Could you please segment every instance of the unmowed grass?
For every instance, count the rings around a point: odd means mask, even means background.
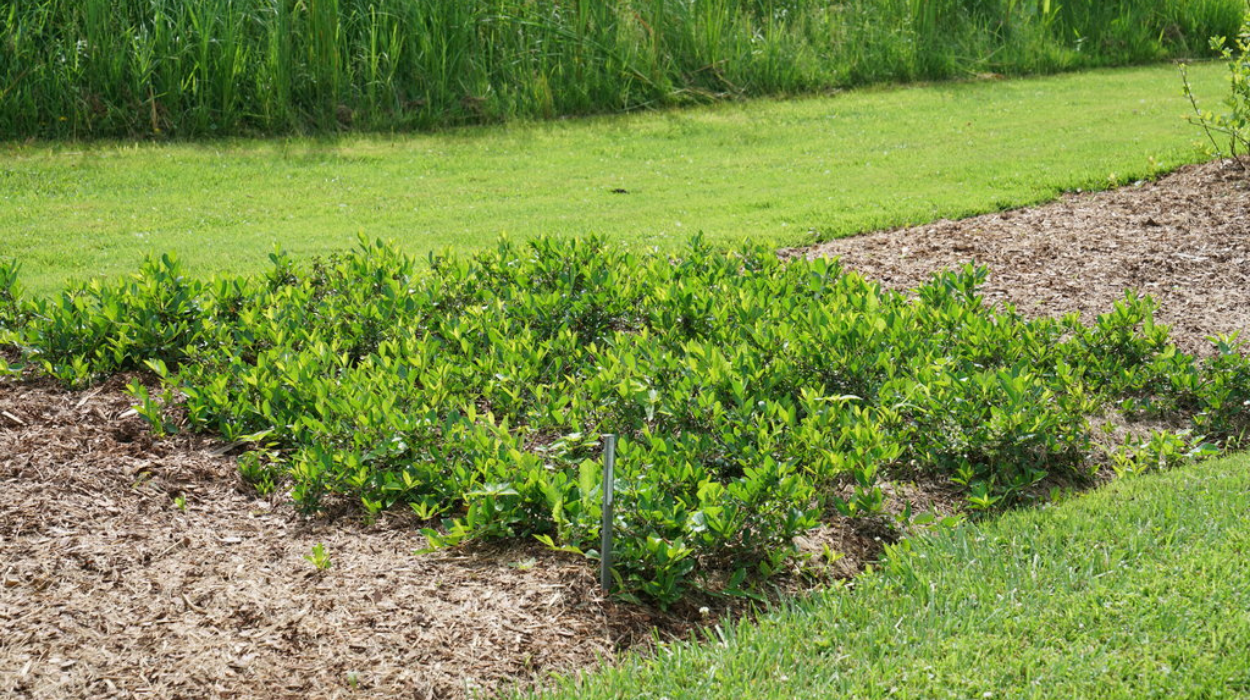
[[[595,699],[602,698],[944,698],[1241,698],[1250,695],[1246,650],[1250,645],[1250,569],[1244,565],[1250,537],[1250,456],[1243,455],[1123,481],[1057,504],[1014,512],[893,549],[882,566],[846,585],[756,619],[715,627],[698,641],[663,644],[651,657],[631,656],[578,678],[567,678],[559,689],[526,697]]]
[[[581,120],[463,128],[435,134],[337,139],[225,140],[194,144],[11,144],[0,149],[0,257],[19,258],[30,293],[48,295],[71,283],[118,276],[136,268],[146,254],[174,252],[192,274],[259,272],[276,245],[301,260],[350,248],[359,232],[391,240],[417,256],[447,247],[467,252],[489,247],[501,232],[516,240],[596,234],[637,249],[677,250],[697,231],[714,243],[738,244],[747,237],[777,245],[795,245],[871,230],[957,217],[1046,201],[1065,191],[1131,183],[1204,158],[1201,133],[1180,119],[1188,109],[1176,67],[1165,65],[1016,80],[959,82],[898,89],[867,89],[826,97],[765,101]],[[1212,102],[1227,89],[1222,66],[1202,63],[1189,71],[1196,93]]]
[[[1208,37],[1234,35],[1245,0],[975,0],[616,0],[530,1],[510,0],[150,0],[21,0],[0,10],[0,138],[174,135],[190,137],[351,129],[387,130],[627,110],[745,96],[805,93],[877,82],[944,79],[982,72],[1032,73],[1205,55]]]

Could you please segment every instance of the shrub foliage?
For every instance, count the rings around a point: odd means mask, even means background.
[[[1129,295],[1089,326],[1076,317],[1027,319],[1010,308],[989,309],[976,291],[985,271],[971,268],[941,274],[911,295],[887,291],[827,259],[781,261],[767,246],[724,251],[695,240],[680,257],[624,252],[593,238],[499,245],[474,257],[433,255],[425,266],[384,244],[364,241],[357,251],[302,267],[277,253],[264,277],[189,279],[172,256],[150,259],[136,275],[118,282],[94,282],[53,299],[21,300],[0,289],[0,324],[31,365],[69,385],[83,385],[117,372],[148,369],[161,379],[158,393],[132,383],[141,413],[159,430],[191,429],[247,441],[256,448],[239,460],[242,474],[260,489],[287,488],[296,505],[309,512],[350,504],[373,513],[400,506],[442,523],[426,531],[432,547],[480,538],[527,537],[594,556],[600,517],[599,435],[620,434],[616,494],[619,590],[669,602],[711,570],[732,571],[731,588],[779,570],[795,552],[793,539],[831,513],[878,515],[883,509],[882,479],[894,475],[934,474],[960,484],[974,509],[1018,502],[1048,475],[1079,478],[1092,468],[1090,417],[1112,406],[1131,412],[1184,416],[1209,439],[1238,438],[1246,426],[1250,362],[1228,338],[1210,362],[1198,362],[1168,344],[1167,329],[1153,323],[1150,300]],[[1199,439],[1173,436],[1155,441],[1171,455],[1187,453]],[[1130,467],[1161,457],[1143,446],[1120,455]],[[11,265],[0,272],[11,290],[17,277]]]

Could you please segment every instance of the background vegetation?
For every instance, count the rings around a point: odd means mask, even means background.
[[[960,77],[987,72],[1016,74],[1136,62],[1208,52],[1208,37],[1233,35],[1245,5],[1238,0],[653,0],[15,0],[0,12],[0,138],[159,135],[195,136],[344,129],[393,129],[622,110],[724,97],[819,91],[873,82]]]

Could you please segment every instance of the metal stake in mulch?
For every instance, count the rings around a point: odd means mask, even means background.
[[[610,592],[612,580],[611,574],[612,558],[613,513],[614,483],[614,472],[616,445],[617,436],[613,434],[602,434],[604,469],[603,468],[601,543],[601,587],[606,592]]]

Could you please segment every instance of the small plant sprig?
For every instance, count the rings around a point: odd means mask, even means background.
[[[254,449],[244,453],[238,458],[237,464],[241,478],[256,490],[257,494],[263,497],[268,496],[276,491],[282,475],[282,461],[278,452],[270,443],[267,448]],[[264,438],[265,432],[247,437],[255,439],[248,442],[255,442]]]
[[[1247,3],[1247,11],[1241,30],[1231,43],[1223,36],[1211,38],[1211,48],[1227,62],[1229,73],[1228,77],[1230,90],[1223,102],[1229,111],[1220,115],[1200,107],[1189,80],[1186,65],[1181,65],[1183,93],[1190,103],[1194,113],[1186,117],[1189,122],[1200,127],[1212,145],[1213,153],[1220,158],[1230,158],[1244,171],[1250,170],[1240,159],[1240,155],[1250,154],[1250,3]],[[1217,134],[1227,139],[1227,147],[1222,146]]]
[[[177,424],[168,417],[168,409],[174,402],[174,390],[169,384],[169,373],[163,361],[156,359],[145,362],[164,383],[158,399],[153,397],[146,386],[136,378],[127,385],[126,392],[138,400],[139,404],[133,407],[134,411],[147,422],[157,437],[163,437],[177,432]]]
[[[1149,471],[1171,469],[1186,463],[1207,458],[1218,454],[1218,449],[1206,441],[1204,437],[1193,435],[1191,430],[1172,431],[1162,430],[1152,430],[1148,439],[1137,442],[1127,442],[1111,453],[1112,465],[1118,477],[1133,476]]]
[[[1235,338],[1216,339],[1217,356],[1200,361],[1172,347],[1149,299],[1130,294],[1095,320],[1034,318],[987,306],[978,290],[987,272],[974,266],[937,275],[912,297],[883,289],[827,260],[781,261],[767,245],[723,250],[696,238],[683,254],[633,253],[592,238],[500,243],[473,256],[432,255],[428,269],[382,242],[363,239],[359,250],[305,267],[275,254],[272,274],[259,278],[188,279],[172,257],[152,258],[128,281],[91,284],[51,302],[23,302],[16,330],[26,362],[70,384],[146,367],[161,385],[132,383],[138,411],[160,433],[176,428],[169,410],[177,398],[180,425],[249,448],[238,460],[239,475],[263,496],[282,489],[301,513],[354,502],[370,519],[394,508],[414,511],[432,548],[491,538],[534,538],[553,549],[597,558],[602,498],[599,434],[618,432],[615,592],[668,604],[731,571],[729,591],[751,592],[763,579],[794,568],[797,538],[829,514],[883,518],[888,512],[884,479],[924,473],[959,485],[971,510],[988,511],[1031,498],[1047,478],[1082,480],[1094,466],[1088,417],[1116,404],[1131,414],[1175,417],[1223,447],[1250,432],[1250,361]],[[1165,463],[1193,448],[1161,437],[1146,459]]]
[[[328,571],[332,566],[332,561],[323,543],[317,543],[311,549],[311,553],[303,555],[303,558],[308,561],[320,572]]]
[[[24,315],[23,307],[21,302],[23,293],[19,280],[20,263],[15,260],[0,259],[0,345],[5,341],[4,333],[15,327]]]

